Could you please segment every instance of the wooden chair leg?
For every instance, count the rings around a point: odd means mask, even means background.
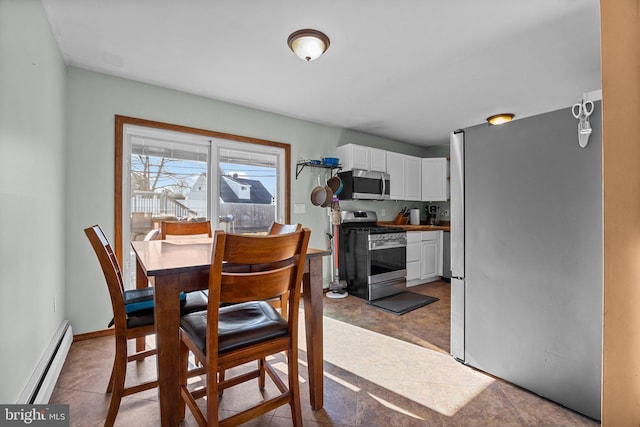
[[[136,353],[142,352],[146,350],[146,337],[138,337],[140,338],[136,338]]]
[[[225,371],[224,369],[220,369],[218,373],[218,382],[221,383],[225,380]],[[220,398],[223,396],[224,390],[225,389],[219,389],[218,392],[218,397]]]
[[[115,421],[123,395],[125,382],[127,362],[127,340],[124,338],[116,338],[116,351],[112,375],[113,381],[111,382],[112,390],[112,394],[107,416],[105,423],[105,427],[110,427],[114,425]]]
[[[114,378],[115,366],[116,362],[116,358],[114,356],[114,361],[111,372],[110,377],[106,391],[106,393],[111,393],[113,390]]]
[[[179,381],[180,388],[186,388],[188,383],[188,377],[189,351],[187,346],[181,341],[180,348],[180,353],[179,358],[180,362]],[[180,392],[179,420],[184,420],[186,412],[186,403]]]
[[[259,370],[259,389],[264,391],[265,387],[265,378],[266,360],[265,358],[261,358],[258,362]]]
[[[294,427],[302,426],[301,403],[298,376],[298,369],[297,352],[289,350],[287,353],[288,358],[293,355],[295,357],[288,360],[288,375],[289,391],[291,394],[291,400],[290,404],[291,410],[292,420]]]
[[[221,396],[221,391],[218,387],[218,375],[216,375],[217,368],[211,366],[207,366],[210,370],[206,376],[207,396],[207,417],[208,425],[213,426],[217,426],[219,423],[219,418],[218,414],[219,408],[219,396]],[[224,371],[221,371],[222,376],[224,377]]]

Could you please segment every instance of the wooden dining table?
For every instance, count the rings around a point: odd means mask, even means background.
[[[180,339],[179,335],[180,317],[179,292],[184,291],[191,291],[207,289],[212,245],[212,239],[193,239],[189,240],[165,240],[135,241],[131,243],[136,256],[136,288],[148,287],[150,281],[155,288],[154,298],[159,396],[162,426],[176,426],[180,423],[179,368],[179,357]],[[310,402],[313,409],[321,409],[323,405],[323,345],[322,312],[323,284],[322,257],[331,253],[327,250],[308,248],[303,281],[302,297],[304,308]],[[141,341],[138,346],[145,345]]]

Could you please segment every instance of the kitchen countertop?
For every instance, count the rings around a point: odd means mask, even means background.
[[[436,231],[440,230],[445,231],[450,231],[450,225],[429,225],[425,224],[417,225],[398,225],[393,223],[393,221],[379,221],[376,223],[380,226],[400,227],[408,231]]]

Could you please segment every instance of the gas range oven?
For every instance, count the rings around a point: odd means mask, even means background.
[[[351,294],[371,301],[377,299],[396,294],[406,290],[406,231],[398,227],[383,227],[377,225],[377,214],[373,211],[342,211],[338,237],[338,268],[340,272],[340,278],[347,282],[347,291]]]

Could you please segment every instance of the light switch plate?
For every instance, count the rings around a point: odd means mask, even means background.
[[[294,213],[297,214],[304,214],[306,211],[305,204],[294,203]]]

